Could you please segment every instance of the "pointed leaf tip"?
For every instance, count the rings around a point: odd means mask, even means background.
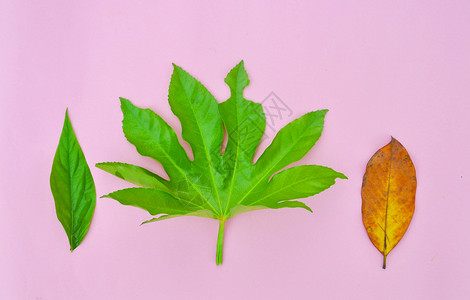
[[[126,102],[131,102],[125,98],[121,97],[119,97],[120,102],[121,106],[121,107],[126,104],[128,103]]]
[[[176,71],[181,72],[181,71],[187,73],[183,68],[174,63],[172,63],[173,69],[173,75]]]
[[[64,127],[65,126],[70,124],[71,125],[70,119],[68,111],[68,108],[66,108],[64,123]]]
[[[244,62],[242,59],[236,66],[232,68],[225,78],[224,81],[230,88],[232,92],[232,96],[235,93],[241,95],[244,88],[245,88],[249,85],[250,81],[249,80],[248,75],[244,67]]]

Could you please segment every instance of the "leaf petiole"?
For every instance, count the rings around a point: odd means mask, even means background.
[[[224,231],[226,219],[221,218],[220,220],[219,218],[219,227],[217,243],[216,258],[216,264],[218,265],[222,264],[223,260],[223,243]]]

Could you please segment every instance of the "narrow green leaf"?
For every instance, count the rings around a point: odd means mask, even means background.
[[[148,211],[152,215],[164,214],[169,215],[182,215],[196,211],[198,208],[183,202],[175,198],[171,195],[165,192],[154,189],[146,188],[129,188],[127,189],[119,190],[102,197],[115,199],[122,204],[138,207]]]
[[[141,187],[159,189],[165,191],[169,190],[166,185],[169,183],[164,179],[156,174],[153,173],[148,170],[141,167],[125,163],[115,162],[104,162],[102,163],[97,163],[95,166],[126,181],[132,183]]]
[[[320,137],[323,129],[324,122],[324,118],[328,110],[321,110],[308,113],[297,119],[291,122],[278,132],[270,145],[265,150],[256,163],[256,167],[258,171],[269,176],[290,164],[299,160],[312,148]]]
[[[186,153],[180,144],[174,130],[158,115],[149,109],[142,109],[135,106],[127,99],[121,98],[121,107],[123,114],[123,131],[128,141],[135,146],[137,150],[141,155],[150,157],[160,162],[171,179],[181,177],[185,170],[190,169],[190,161]]]
[[[199,165],[201,169],[206,169],[209,173],[213,173],[215,168],[220,168],[221,155],[220,150],[223,138],[223,126],[218,107],[218,103],[202,84],[179,66],[173,64],[174,70],[171,78],[168,97],[170,106],[173,112],[181,122],[182,128],[182,136],[190,145],[194,155],[194,162]]]
[[[346,176],[327,167],[314,165],[302,165],[284,170],[276,174],[269,182],[263,196],[252,202],[248,205],[263,205],[269,207],[273,205],[279,206],[278,205],[280,201],[309,197],[317,194],[327,189],[334,184],[336,178],[347,179]]]
[[[171,79],[169,90],[169,103],[173,112],[181,122],[182,130],[182,137],[190,144],[194,157],[194,167],[198,169],[197,182],[206,186],[207,189],[201,191],[209,202],[221,212],[223,204],[219,192],[218,185],[220,185],[222,178],[216,174],[222,172],[221,157],[221,146],[223,138],[223,126],[218,107],[218,103],[202,84],[180,67],[173,64],[174,70]]]
[[[251,189],[252,173],[251,175],[253,157],[265,131],[266,121],[261,104],[248,100],[243,97],[243,90],[250,82],[242,61],[230,71],[225,79],[225,81],[230,88],[231,94],[230,98],[218,106],[228,135],[227,144],[224,154],[224,163],[228,177],[227,189],[223,189],[221,192],[227,203],[224,215],[229,215],[229,209],[240,201],[240,196],[245,194]]]
[[[225,81],[230,88],[231,94],[230,98],[218,106],[228,135],[227,146],[224,155],[226,162],[230,169],[234,169],[241,166],[251,165],[256,150],[265,130],[266,121],[261,104],[248,100],[243,97],[243,90],[249,83],[248,76],[244,67],[243,60],[230,71],[225,79]]]
[[[88,230],[93,214],[96,202],[96,195],[94,182],[83,153],[78,142],[69,119],[68,112],[66,112],[63,128],[53,162],[50,180],[50,186],[54,198],[57,216],[68,236],[71,251],[80,245]]]

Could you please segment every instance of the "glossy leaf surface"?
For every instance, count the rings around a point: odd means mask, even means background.
[[[139,108],[126,99],[121,98],[121,107],[123,114],[123,130],[128,141],[134,145],[140,154],[154,159],[161,163],[170,180],[161,180],[161,177],[139,167],[129,167],[115,163],[103,163],[96,166],[110,173],[146,189],[129,189],[115,192],[106,196],[125,204],[139,207],[159,216],[144,223],[180,216],[191,215],[216,219],[220,222],[216,264],[222,263],[222,240],[226,220],[237,214],[257,209],[299,207],[312,211],[306,204],[294,199],[312,196],[326,189],[335,183],[335,178],[347,178],[342,174],[322,166],[302,166],[280,171],[290,164],[301,159],[315,144],[322,132],[326,110],[311,112],[293,121],[279,131],[271,144],[254,164],[253,159],[256,150],[264,134],[266,119],[261,105],[244,98],[243,90],[250,83],[242,61],[241,62],[230,71],[225,80],[230,89],[231,97],[220,105],[209,91],[197,80],[181,68],[175,65],[169,88],[169,103],[173,112],[181,122],[183,139],[188,142],[195,157],[191,161],[178,140],[176,133],[164,120],[151,110]],[[228,137],[225,149],[221,149],[224,136],[224,127]]]
[[[415,196],[417,184],[415,168],[407,151],[396,139],[392,138],[391,142],[376,152],[368,162],[366,171],[364,175],[362,189],[362,211],[363,223],[371,241],[374,245],[383,255],[383,268],[386,269],[386,259],[388,254],[398,243],[404,235],[412,219],[415,207]]]
[[[66,113],[63,128],[54,159],[50,179],[50,186],[54,198],[57,216],[68,236],[71,251],[80,245],[88,230],[94,211],[96,200],[96,195],[94,182],[83,153],[78,142],[74,132],[67,111]]]

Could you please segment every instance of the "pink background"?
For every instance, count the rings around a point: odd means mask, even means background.
[[[147,1],[30,1],[0,1],[0,138],[2,142],[0,164],[0,299],[370,299],[468,299],[470,291],[470,160],[469,117],[470,101],[470,1],[330,1],[283,2],[209,1],[160,3]],[[180,126],[167,104],[167,92],[173,61],[201,80],[220,102],[230,94],[222,78],[242,58],[252,82],[245,92],[246,97],[260,102],[273,90],[294,112],[276,124],[277,129],[308,111],[329,108],[323,137],[301,163],[325,164],[350,177],[323,193],[305,201],[315,210],[313,215],[299,209],[266,210],[243,214],[228,221],[223,266],[215,266],[216,220],[189,217],[139,226],[149,215],[145,211],[121,205],[111,199],[98,199],[92,224],[85,240],[71,255],[67,238],[56,216],[49,184],[49,174],[66,107],[95,179],[98,196],[130,185],[92,166],[99,161],[122,161],[139,164],[159,173],[160,167],[149,158],[141,158],[123,136],[118,96],[127,97],[137,105],[154,109],[180,132]],[[371,244],[362,225],[360,188],[365,165],[373,152],[390,141],[391,134],[407,148],[417,168],[418,186],[415,214],[407,234],[388,258],[388,269],[381,270],[381,255]]]

